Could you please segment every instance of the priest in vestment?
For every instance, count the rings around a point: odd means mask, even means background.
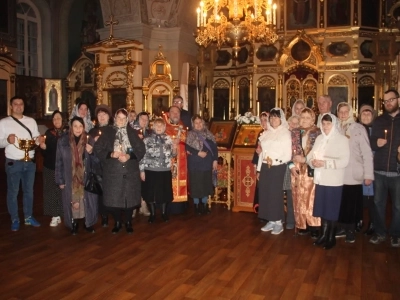
[[[168,114],[163,114],[166,121],[166,129],[165,133],[173,139],[179,139],[178,152],[177,157],[173,158],[172,169],[172,179],[173,193],[174,199],[170,206],[171,213],[180,213],[184,212],[188,198],[187,191],[187,159],[186,155],[185,144],[187,133],[188,128],[186,128],[180,118],[180,109],[175,106],[170,106]]]

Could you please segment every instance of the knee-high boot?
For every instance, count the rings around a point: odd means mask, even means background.
[[[319,246],[325,243],[325,242],[327,238],[328,225],[328,221],[324,219],[321,219],[322,224],[321,225],[321,229],[320,234],[318,238],[313,244],[314,245]]]
[[[76,219],[72,219],[72,226],[71,233],[72,235],[76,235],[78,231],[78,220]]]
[[[167,222],[169,221],[167,209],[167,203],[163,203],[162,206],[162,219],[165,221],[163,222]]]
[[[153,201],[152,203],[148,202],[147,204],[148,210],[149,208],[150,215],[148,221],[149,223],[153,223],[155,221],[155,217],[156,209],[155,204]]]
[[[331,249],[332,248],[336,245],[335,228],[335,221],[328,221],[328,237],[324,245],[324,249],[327,250]]]

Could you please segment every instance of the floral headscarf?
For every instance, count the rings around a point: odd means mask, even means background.
[[[114,143],[114,151],[119,151],[123,153],[128,153],[128,151],[127,150],[131,148],[131,146],[127,132],[128,118],[128,113],[126,109],[121,108],[116,111],[114,119],[114,126],[116,130],[116,133]],[[120,128],[117,124],[117,117],[120,112],[126,116],[126,121]]]

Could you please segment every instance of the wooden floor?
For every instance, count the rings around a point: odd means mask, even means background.
[[[73,237],[63,225],[53,228],[48,226],[50,218],[42,216],[41,185],[41,173],[37,177],[35,195],[35,215],[42,224],[41,228],[33,228],[22,224],[18,232],[10,232],[10,222],[5,203],[6,188],[3,170],[0,179],[0,299],[227,299],[400,299],[400,249],[391,248],[389,242],[381,245],[370,245],[367,238],[359,234],[355,244],[346,244],[342,238],[334,249],[327,251],[313,246],[309,236],[293,237],[294,230],[287,230],[278,236],[259,231],[262,226],[253,213],[233,213],[220,206],[213,206],[212,214],[205,216],[194,216],[190,208],[185,215],[173,216],[168,224],[161,223],[158,217],[156,224],[148,224],[143,216],[134,219],[134,235],[128,235],[123,231],[116,235],[111,234],[111,228],[102,228],[97,224],[95,235],[82,231]]]

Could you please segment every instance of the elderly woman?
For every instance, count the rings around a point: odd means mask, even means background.
[[[269,220],[267,224],[260,229],[263,231],[272,231],[272,234],[276,235],[280,234],[283,230],[282,220],[284,219],[284,207],[282,189],[285,172],[287,167],[287,163],[291,158],[291,136],[283,111],[279,108],[275,108],[270,111],[268,129],[259,139],[262,151],[259,156],[257,168],[257,180],[259,180],[259,207],[258,216],[260,219]]]
[[[308,154],[306,160],[310,167],[314,169],[315,196],[313,214],[314,217],[320,217],[322,225],[320,235],[313,245],[323,245],[325,249],[330,249],[335,246],[336,242],[335,235],[335,223],[338,219],[341,202],[345,171],[349,161],[350,152],[348,139],[339,132],[337,128],[337,119],[333,114],[325,113],[321,118],[321,124],[322,134],[318,136],[312,149]]]
[[[338,222],[339,229],[336,233],[336,237],[346,237],[346,243],[355,243],[355,227],[356,223],[362,220],[363,210],[363,183],[367,186],[371,185],[374,179],[373,168],[373,157],[367,132],[363,126],[355,122],[351,106],[346,102],[340,102],[337,107],[338,117],[340,121],[339,131],[349,139],[350,151],[350,162],[345,170],[344,182],[340,212]]]
[[[193,199],[196,214],[208,213],[207,203],[209,195],[213,194],[212,172],[217,170],[218,162],[218,150],[214,135],[205,127],[205,123],[200,115],[194,115],[192,118],[192,130],[188,132],[186,142],[186,150],[189,155],[187,155],[189,179],[189,186],[190,194]],[[200,202],[201,200],[201,205],[199,208]]]
[[[85,102],[78,102],[74,107],[71,113],[70,119],[71,117],[71,119],[76,116],[80,117],[84,120],[85,126],[85,131],[88,132],[94,127],[93,123],[91,119],[91,116],[88,104]]]
[[[258,140],[257,144],[256,149],[253,155],[252,163],[254,166],[254,171],[256,174],[257,168],[259,155],[261,152],[261,144],[259,140],[259,137],[266,131],[267,131],[269,113],[267,112],[262,112],[260,115],[260,124],[263,130],[258,134],[257,140]],[[258,214],[259,200],[258,185],[258,181],[257,180],[256,185],[254,199],[253,204],[253,208],[256,214],[257,212]]]
[[[107,126],[112,126],[113,120],[111,110],[106,104],[102,104],[97,106],[95,110],[96,122],[96,126],[89,131],[89,144],[93,146],[94,144],[102,134],[102,129]],[[99,204],[98,202],[99,213],[102,219],[101,223],[103,227],[108,227],[108,213],[106,208],[104,205],[103,196],[99,194]],[[102,175],[102,170],[100,163],[96,172],[98,175]]]
[[[172,184],[171,159],[177,155],[177,146],[179,142],[179,139],[173,139],[165,133],[166,128],[166,124],[164,120],[159,118],[154,121],[153,128],[154,132],[149,136],[144,139],[146,153],[140,164],[140,175],[143,182],[144,182],[142,195],[150,211],[149,223],[153,223],[155,221],[156,205],[161,205],[163,222],[168,222],[168,217],[167,208],[168,204],[172,202],[173,198]]]
[[[305,102],[303,100],[299,99],[295,101],[292,107],[292,116],[296,116],[300,117],[300,115],[302,111],[306,106]]]
[[[133,233],[132,222],[132,218],[133,208],[140,206],[141,192],[141,187],[139,167],[139,162],[143,157],[145,153],[145,147],[143,142],[138,136],[134,129],[128,125],[128,112],[124,109],[118,109],[115,115],[114,127],[107,126],[102,129],[102,133],[94,146],[94,150],[102,163],[103,173],[103,198],[104,204],[113,215],[115,221],[115,225],[111,232],[114,234],[118,233],[122,227],[122,221],[121,214],[123,213],[125,217],[125,223],[127,234]]]
[[[87,136],[84,128],[85,124],[82,118],[78,117],[73,117],[70,122],[70,128],[69,133],[64,135],[58,140],[56,156],[55,171],[55,181],[62,191],[62,195],[64,216],[64,222],[67,227],[71,228],[71,233],[76,236],[78,229],[78,220],[84,218],[86,230],[93,233],[95,232],[93,227],[97,220],[98,199],[97,195],[84,190],[84,185],[86,181],[86,175],[90,172],[95,172],[94,166],[98,164],[98,160],[92,153],[93,148],[87,142]]]
[[[42,154],[44,158],[43,165],[43,205],[44,215],[53,216],[49,226],[55,227],[61,223],[61,216],[63,215],[61,191],[58,185],[55,184],[55,169],[57,145],[59,138],[64,134],[65,130],[63,122],[63,117],[60,111],[57,110],[53,112],[52,117],[53,128],[46,131],[44,140],[40,143],[40,147],[42,150]]]
[[[315,187],[313,179],[313,175],[306,163],[306,157],[313,147],[316,139],[321,133],[320,129],[315,125],[316,117],[315,113],[309,108],[304,108],[300,115],[300,128],[292,130],[292,143],[293,159],[289,166],[291,170],[291,179],[294,211],[296,227],[300,235],[311,233],[311,238],[317,238],[318,234],[318,229],[321,225],[320,218],[313,217],[313,212],[315,191]]]
[[[364,233],[366,235],[372,235],[374,232],[374,193],[373,184],[367,185],[363,184],[363,206],[368,208],[367,209],[369,217],[369,221],[368,226]],[[369,138],[372,131],[372,125],[374,120],[376,116],[376,112],[372,106],[365,104],[360,107],[359,111],[359,115],[360,123],[366,128]],[[363,222],[361,218],[359,227],[360,231]]]

